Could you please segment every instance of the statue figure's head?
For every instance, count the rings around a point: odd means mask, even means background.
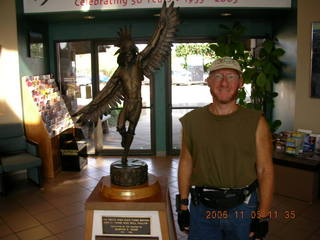
[[[127,27],[121,28],[118,34],[119,36],[118,43],[115,45],[119,47],[119,50],[114,54],[119,54],[117,61],[119,65],[124,65],[129,64],[135,62],[138,51],[138,49],[133,41],[131,37],[131,29]]]

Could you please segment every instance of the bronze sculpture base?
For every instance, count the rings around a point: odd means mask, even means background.
[[[138,186],[130,187],[126,187],[118,186],[111,184],[110,180],[110,176],[106,176],[101,178],[99,185],[99,189],[101,193],[104,197],[108,199],[121,200],[131,201],[135,200],[148,198],[152,197],[156,195],[160,192],[160,184],[158,180],[158,178],[151,174],[149,174],[147,183]]]
[[[144,162],[140,160],[129,160],[128,158],[127,164],[123,164],[121,161],[117,161],[111,164],[110,169],[111,183],[115,185],[127,187],[138,186],[138,185],[145,184],[148,180],[148,165]]]

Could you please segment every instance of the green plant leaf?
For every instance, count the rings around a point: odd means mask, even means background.
[[[252,71],[249,69],[247,69],[242,75],[242,76],[244,83],[248,83],[247,84],[252,82]]]
[[[221,33],[217,38],[217,44],[208,48],[217,56],[230,56],[239,61],[243,74],[243,79],[244,83],[251,83],[251,103],[245,103],[245,93],[239,90],[238,103],[246,106],[250,108],[258,109],[266,111],[265,103],[268,102],[268,107],[273,106],[273,98],[277,95],[273,91],[273,82],[279,81],[283,65],[278,58],[284,54],[284,50],[280,48],[275,48],[277,41],[275,38],[265,40],[259,47],[259,56],[254,55],[250,52],[246,51],[243,39],[244,34],[246,30],[241,24],[240,22],[235,22],[232,26],[228,25],[220,25]]]
[[[219,45],[220,44],[214,43],[212,44],[210,44],[209,47],[210,48],[213,50],[217,48]]]
[[[263,43],[263,47],[267,53],[270,53],[271,52],[274,45],[274,44],[271,40],[267,40]]]
[[[246,97],[246,92],[244,88],[241,88],[238,93],[238,98],[244,100]]]
[[[254,104],[252,103],[247,103],[246,107],[250,109],[254,109]]]
[[[271,133],[275,133],[277,129],[281,126],[282,122],[280,120],[277,120],[273,121],[268,121]]]
[[[268,75],[272,75],[273,77],[277,77],[278,75],[278,71],[276,67],[270,62],[267,62],[264,66],[264,71],[268,73]]]
[[[243,43],[241,41],[240,43],[236,44],[235,48],[238,54],[240,54],[240,55],[244,53],[245,51],[245,47]]]
[[[256,82],[258,86],[263,88],[265,85],[267,81],[267,79],[264,73],[262,72],[258,75],[257,80]]]
[[[254,66],[258,68],[262,66],[262,62],[255,60],[253,63]]]
[[[270,79],[266,78],[265,86],[264,86],[266,91],[269,92],[272,90],[272,79]]]
[[[285,53],[285,51],[283,49],[279,48],[278,48],[272,53],[277,57],[279,57],[284,55]]]

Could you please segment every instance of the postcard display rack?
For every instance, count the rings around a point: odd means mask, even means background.
[[[149,173],[147,183],[145,184],[133,187],[123,187],[114,185],[110,183],[110,176],[103,176],[87,200],[85,206],[86,211],[85,234],[85,240],[127,240],[131,239],[138,240],[176,240],[176,233],[172,213],[171,203],[166,178],[162,177],[157,177]]]
[[[41,75],[39,76],[26,76],[22,78],[23,98],[24,106],[23,108],[26,133],[27,138],[38,143],[40,155],[42,159],[43,171],[44,177],[49,178],[54,178],[56,174],[61,168],[59,145],[59,134],[65,130],[74,127],[74,124],[68,111],[64,101],[61,96],[54,79],[49,75]]]

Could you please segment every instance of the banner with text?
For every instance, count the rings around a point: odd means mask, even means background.
[[[104,10],[115,9],[123,9],[146,8],[159,8],[162,6],[163,0],[24,0],[24,13],[38,13],[53,12],[76,11]],[[173,1],[174,1],[176,7],[197,7],[234,8],[240,7],[242,8],[246,7],[251,8],[291,8],[291,0],[171,0],[167,0],[168,5]]]

